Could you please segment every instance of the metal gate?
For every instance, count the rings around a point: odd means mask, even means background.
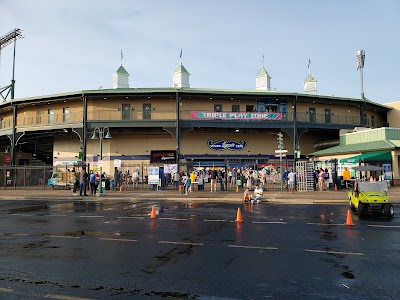
[[[0,188],[9,189],[52,189],[53,187],[47,185],[47,180],[52,177],[53,171],[53,166],[45,165],[41,166],[4,166],[0,167]]]

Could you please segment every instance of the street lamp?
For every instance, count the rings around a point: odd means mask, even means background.
[[[110,131],[108,127],[104,127],[102,128],[96,127],[91,138],[93,140],[99,139],[100,141],[100,181],[99,196],[105,195],[103,194],[102,177],[102,160],[103,156],[102,151],[102,142],[104,137],[104,139],[108,139],[112,138]]]

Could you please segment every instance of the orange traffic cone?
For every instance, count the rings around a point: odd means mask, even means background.
[[[152,207],[152,209],[150,217],[152,219],[156,219],[157,217],[156,212],[156,208],[154,204]]]
[[[337,185],[335,183],[334,187],[334,190],[337,191]]]
[[[182,192],[182,185],[179,185],[179,192]]]
[[[240,208],[238,208],[237,213],[237,217],[235,221],[238,222],[243,222],[242,216]]]
[[[239,192],[239,186],[236,187],[236,192]]]
[[[123,190],[123,185],[120,185],[120,187],[119,191],[122,192]]]
[[[350,226],[354,226],[355,224],[353,223],[351,214],[350,210],[348,210],[347,215],[347,217],[345,225]]]

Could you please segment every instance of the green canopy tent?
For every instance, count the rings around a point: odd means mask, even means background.
[[[389,162],[393,159],[390,152],[368,152],[370,153],[365,153],[354,156],[340,160],[340,163],[355,164],[357,164],[359,161],[364,162]]]

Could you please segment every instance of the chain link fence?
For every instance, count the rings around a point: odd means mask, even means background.
[[[0,167],[0,188],[5,189],[52,189],[53,187],[47,184],[48,179],[52,178],[53,170],[53,166],[44,165],[42,166],[4,166]]]

